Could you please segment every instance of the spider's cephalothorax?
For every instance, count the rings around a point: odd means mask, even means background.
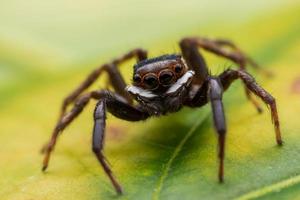
[[[184,61],[180,55],[173,54],[171,55],[165,55],[158,57],[150,59],[145,60],[138,63],[134,66],[133,80],[133,84],[144,89],[154,91],[158,93],[162,93],[163,92],[177,81],[186,72],[188,68],[184,62]]]
[[[278,145],[282,144],[279,121],[275,99],[269,93],[256,83],[253,77],[245,71],[247,63],[265,73],[258,65],[231,42],[227,40],[217,40],[195,37],[192,38],[185,38],[180,41],[181,55],[165,55],[154,58],[148,59],[146,50],[140,49],[135,49],[107,64],[105,64],[93,71],[84,82],[65,99],[62,106],[60,117],[55,127],[51,138],[48,144],[44,146],[43,151],[45,154],[43,165],[43,171],[47,168],[51,153],[54,148],[59,134],[76,118],[91,99],[97,99],[98,101],[94,113],[94,121],[92,149],[102,167],[110,179],[117,192],[122,194],[122,188],[114,176],[103,154],[103,142],[105,131],[105,123],[107,111],[119,118],[129,121],[138,121],[145,120],[150,117],[163,115],[177,111],[184,106],[196,108],[204,105],[210,102],[213,116],[214,126],[218,135],[218,144],[219,170],[218,177],[220,182],[223,182],[224,172],[225,138],[227,130],[226,127],[224,110],[222,100],[223,92],[227,90],[233,81],[240,79],[244,85],[247,98],[251,101],[259,112],[263,110],[253,97],[252,94],[258,96],[270,107],[272,119],[275,129],[276,140]],[[198,47],[228,59],[240,66],[237,70],[229,69],[217,76],[211,76],[208,72],[207,66],[204,59],[200,53]],[[136,56],[138,61],[133,70],[133,80],[132,85],[126,85],[124,80],[117,67],[123,62]],[[108,73],[111,85],[114,89],[114,92],[102,89],[84,93],[85,90],[91,86],[104,71]],[[67,113],[67,106],[73,102],[74,107]]]
[[[180,55],[164,55],[159,57],[142,61],[134,66],[133,85],[126,88],[129,93],[141,104],[143,109],[147,112],[152,115],[160,115],[165,114],[169,112],[174,112],[179,110],[183,105],[184,101],[188,95],[188,89],[192,80],[195,71],[189,70],[188,72],[188,68]]]

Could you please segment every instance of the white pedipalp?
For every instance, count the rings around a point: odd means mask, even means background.
[[[194,75],[195,74],[194,71],[190,70],[191,71],[188,71],[171,86],[166,92],[163,96],[164,96],[176,93],[184,86],[188,86],[191,82]],[[153,99],[159,97],[159,95],[155,94],[152,92],[136,86],[131,85],[126,87],[126,91],[130,93],[132,95],[136,97],[138,96],[139,97],[147,99]]]
[[[170,94],[175,93],[184,85],[188,86],[192,80],[192,78],[194,75],[195,74],[194,71],[190,70],[191,71],[187,71],[181,78],[176,81],[177,82],[173,84],[175,85],[173,85],[167,90],[166,94]]]
[[[127,86],[126,89],[128,92],[134,96],[138,96],[143,97],[149,99],[154,98],[159,96],[154,94],[151,91],[145,90],[139,87],[131,85],[132,86]]]

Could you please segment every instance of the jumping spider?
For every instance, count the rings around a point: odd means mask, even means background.
[[[251,101],[259,112],[263,111],[252,95],[253,94],[259,97],[270,107],[272,120],[274,124],[277,144],[281,146],[282,142],[280,128],[275,99],[271,95],[255,82],[254,78],[245,71],[246,64],[249,64],[255,68],[259,66],[231,42],[227,40],[211,39],[196,37],[192,38],[185,38],[180,41],[180,46],[182,55],[165,55],[149,59],[147,57],[147,51],[140,49],[135,49],[121,57],[101,66],[93,71],[81,85],[75,90],[63,101],[60,117],[53,131],[52,136],[49,142],[43,149],[45,155],[43,163],[43,170],[46,170],[49,162],[50,155],[53,150],[59,135],[82,111],[91,99],[96,99],[98,102],[94,111],[94,124],[92,142],[92,149],[98,160],[111,181],[117,193],[122,194],[122,188],[115,178],[102,152],[103,148],[103,142],[105,131],[106,111],[121,119],[129,121],[138,121],[145,120],[152,116],[159,116],[178,111],[184,106],[193,107],[200,107],[210,102],[212,110],[214,124],[218,137],[218,144],[219,170],[218,177],[220,182],[223,182],[224,166],[224,150],[226,131],[226,125],[222,100],[222,93],[227,90],[233,81],[240,79],[244,83],[247,98]],[[238,70],[230,69],[226,70],[218,76],[212,76],[208,73],[208,69],[204,59],[200,53],[199,48],[206,50],[217,55],[231,60],[239,66]],[[137,57],[138,63],[134,65],[133,74],[133,85],[127,86],[118,69],[118,65],[134,57]],[[111,85],[115,92],[102,89],[94,91],[83,93],[86,89],[90,87],[104,71],[108,73]],[[67,106],[73,102],[74,107],[67,113]]]

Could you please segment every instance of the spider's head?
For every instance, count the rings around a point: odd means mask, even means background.
[[[188,68],[181,56],[172,54],[173,55],[164,55],[156,58],[148,59],[138,63],[134,66],[133,85],[127,86],[126,90],[135,97],[135,99],[144,103],[147,102],[152,102],[152,99],[171,98],[184,95],[187,87],[189,86],[193,79],[194,71],[190,70],[188,72]],[[178,94],[183,93],[180,95]]]
[[[145,90],[156,92],[164,92],[174,84],[175,84],[177,80],[183,76],[187,71],[187,67],[181,56],[173,54],[171,55],[165,55],[158,57],[150,59],[145,60],[138,63],[134,66],[133,83],[134,86],[141,88]]]

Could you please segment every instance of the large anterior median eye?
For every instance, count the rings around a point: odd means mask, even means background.
[[[158,79],[154,74],[149,74],[145,75],[145,76],[143,80],[144,85],[147,89],[151,89],[152,90],[157,88],[159,84]]]
[[[174,81],[175,77],[172,71],[170,70],[164,70],[166,71],[162,71],[159,75],[159,81],[163,86],[167,86],[171,85]]]

